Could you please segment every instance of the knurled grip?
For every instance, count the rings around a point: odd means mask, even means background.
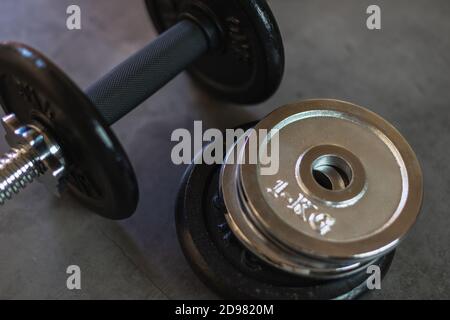
[[[208,50],[208,40],[200,26],[189,20],[185,19],[166,31],[155,40],[123,62],[87,89],[86,94],[109,124],[113,124],[148,98]]]

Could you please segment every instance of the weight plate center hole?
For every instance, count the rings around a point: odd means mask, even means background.
[[[328,190],[333,191],[338,191],[346,189],[350,184],[352,180],[353,176],[352,168],[348,162],[342,158],[338,156],[334,155],[324,155],[315,160],[312,164],[312,174],[316,182],[322,187]]]
[[[350,150],[336,145],[320,145],[311,148],[304,153],[300,155],[296,165],[296,177],[299,184],[306,194],[329,206],[336,207],[345,207],[353,204],[362,197],[368,187],[364,167],[358,157],[353,154]]]

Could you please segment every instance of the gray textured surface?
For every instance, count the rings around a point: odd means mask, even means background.
[[[413,231],[401,246],[381,291],[371,294],[366,298],[450,298],[450,251],[449,180],[450,110],[450,2],[446,0],[411,0],[381,1],[351,0],[271,0],[273,10],[279,21],[286,44],[287,65],[286,76],[278,93],[263,105],[245,108],[225,105],[212,99],[197,89],[184,73],[114,127],[129,154],[139,178],[141,199],[138,211],[131,219],[121,222],[111,222],[95,216],[68,197],[54,198],[39,184],[32,186],[0,210],[0,298],[209,298],[214,297],[193,274],[181,253],[176,238],[173,215],[175,194],[184,168],[173,166],[170,161],[170,134],[176,127],[192,128],[192,120],[203,119],[205,126],[223,128],[258,118],[278,106],[304,98],[323,97],[344,99],[369,107],[396,125],[415,149],[422,164],[425,178],[425,196],[422,215]],[[0,0],[0,40],[11,39],[28,43],[46,53],[84,88],[156,35],[140,1],[94,0]],[[83,13],[83,31],[69,31],[65,30],[65,8],[74,2],[82,6]],[[383,31],[371,32],[365,28],[365,9],[372,3],[381,4],[383,11]],[[67,291],[65,268],[71,264],[77,264],[82,268],[83,290],[76,292]],[[6,150],[5,144],[1,142],[1,149]]]

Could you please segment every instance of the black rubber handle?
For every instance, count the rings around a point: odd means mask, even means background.
[[[87,89],[86,94],[109,124],[113,124],[148,98],[167,83],[208,50],[208,43],[207,36],[197,24],[187,19],[180,22],[162,34],[154,41],[120,64],[102,78]]]

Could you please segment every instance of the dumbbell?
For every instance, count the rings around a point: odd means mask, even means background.
[[[275,20],[265,0],[214,0],[149,1],[145,2],[159,31],[164,31],[157,39],[119,65],[83,92],[58,68],[48,59],[35,49],[19,43],[4,43],[0,45],[0,102],[6,114],[3,120],[7,139],[12,149],[0,160],[0,203],[4,202],[39,176],[57,190],[65,186],[83,202],[102,216],[114,219],[128,218],[135,210],[138,199],[138,187],[132,167],[124,151],[109,126],[124,116],[163,86],[184,69],[188,67],[195,79],[209,91],[232,102],[249,104],[261,102],[271,96],[280,84],[284,68],[284,56],[282,40]]]
[[[423,181],[420,165],[411,147],[398,131],[384,119],[362,107],[346,102],[334,100],[309,100],[280,107],[257,123],[244,126],[245,132],[229,149],[223,163],[211,165],[194,160],[187,170],[180,189],[176,209],[176,221],[178,237],[185,256],[197,275],[218,294],[227,298],[258,299],[349,299],[357,297],[366,291],[372,283],[370,277],[380,279],[386,274],[394,256],[395,249],[413,225],[419,213],[422,201]],[[278,162],[278,170],[262,174],[268,162],[249,162],[252,149],[255,155],[265,154],[276,134],[280,151],[271,157]],[[207,144],[204,154],[212,152]],[[260,130],[266,130],[266,135],[259,135]]]

